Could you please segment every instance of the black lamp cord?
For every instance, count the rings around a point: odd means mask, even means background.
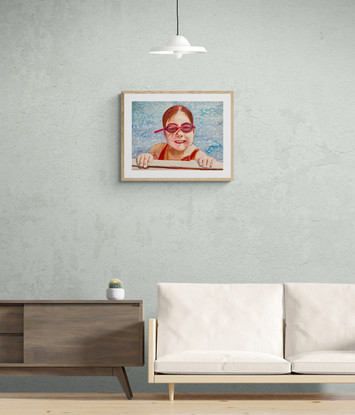
[[[177,35],[179,35],[179,14],[178,1],[180,0],[176,0],[176,10],[177,26]]]

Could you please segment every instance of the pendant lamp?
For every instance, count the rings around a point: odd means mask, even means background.
[[[207,52],[205,48],[200,46],[191,46],[188,40],[183,36],[179,34],[179,5],[178,0],[176,0],[176,11],[177,31],[176,35],[170,38],[165,46],[157,47],[152,48],[149,53],[154,54],[173,54],[176,59],[180,59],[184,54],[205,53]]]

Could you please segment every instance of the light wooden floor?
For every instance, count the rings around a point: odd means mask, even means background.
[[[190,415],[230,414],[239,415],[268,415],[272,414],[285,415],[329,415],[355,415],[355,394],[298,394],[276,395],[263,395],[245,394],[241,395],[229,394],[212,395],[208,394],[176,394],[176,399],[173,403],[168,400],[168,394],[135,394],[134,399],[130,401],[126,400],[123,394],[31,394],[27,393],[19,394],[0,394],[0,415],[94,415],[117,415],[121,414],[138,415],[167,415],[171,414]]]

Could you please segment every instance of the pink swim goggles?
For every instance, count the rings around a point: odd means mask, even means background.
[[[190,123],[184,123],[180,126],[174,123],[169,123],[167,126],[154,132],[155,133],[161,132],[162,131],[166,131],[169,133],[175,133],[179,130],[180,130],[185,133],[189,133],[195,129],[196,129],[196,127]]]

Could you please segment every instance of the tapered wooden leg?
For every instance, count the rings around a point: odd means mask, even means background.
[[[172,401],[174,400],[174,385],[176,384],[172,383],[169,383],[169,400]]]
[[[117,377],[126,395],[127,399],[132,399],[133,395],[128,379],[126,372],[124,367],[119,367],[117,368],[113,368],[113,375]]]

